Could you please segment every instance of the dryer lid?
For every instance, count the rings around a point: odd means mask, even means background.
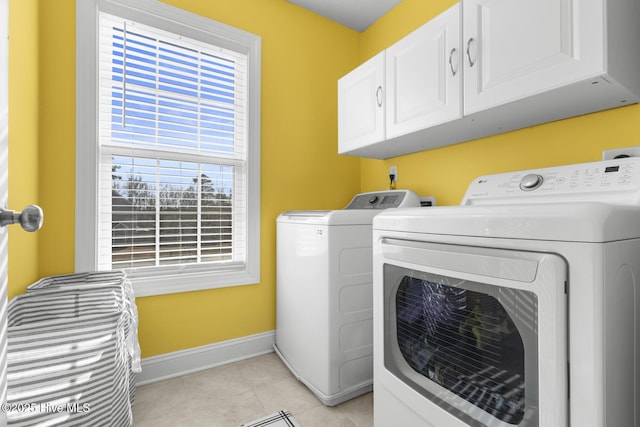
[[[379,213],[386,209],[405,207],[421,207],[420,199],[414,191],[406,190],[386,190],[356,194],[348,205],[343,210],[303,210],[287,211],[281,214],[277,220],[280,223],[304,223],[322,225],[371,225],[374,217]]]
[[[374,217],[382,211],[373,209],[343,210],[321,211],[287,211],[279,215],[277,219],[277,223],[284,224],[290,223],[299,224],[330,225],[371,225]]]

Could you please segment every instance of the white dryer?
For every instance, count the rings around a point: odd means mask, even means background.
[[[420,206],[420,200],[416,194],[408,190],[391,190],[357,194],[345,209],[328,211],[287,211],[277,218],[277,250],[276,305],[277,325],[275,350],[294,375],[312,391],[325,405],[332,406],[371,390],[373,369],[372,280],[372,220],[383,209]]]
[[[639,427],[640,419],[640,158],[622,159],[485,176],[471,182],[461,206],[394,210],[379,214],[374,220],[374,423],[376,427],[408,426],[417,427],[521,426],[532,427]]]

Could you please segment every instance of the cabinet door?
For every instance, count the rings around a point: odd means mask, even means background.
[[[385,59],[384,52],[381,52],[342,78],[338,82],[338,153],[344,153],[360,147],[382,141],[385,137],[385,130],[384,115],[385,111],[384,80],[384,63]]]
[[[464,73],[464,112],[467,114],[543,92],[550,89],[584,79],[604,70],[604,23],[603,0],[463,0],[463,45],[465,62]]]
[[[403,135],[458,118],[462,116],[461,98],[462,74],[461,56],[460,5],[456,4],[386,50],[386,92],[387,108],[386,129],[387,139]]]

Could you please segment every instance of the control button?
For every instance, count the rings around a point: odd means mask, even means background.
[[[542,176],[537,174],[528,174],[521,179],[520,184],[520,188],[524,191],[531,191],[537,188],[542,184],[544,180]]]
[[[373,204],[378,201],[378,197],[377,195],[373,195],[369,200],[369,203],[372,204]]]

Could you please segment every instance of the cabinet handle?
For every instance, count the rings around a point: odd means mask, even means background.
[[[470,47],[472,42],[474,42],[474,38],[472,37],[468,40],[467,44],[466,51],[469,62],[469,66],[472,67],[474,66],[475,62],[472,60],[470,52]]]
[[[449,63],[452,75],[453,78],[456,75],[457,71],[457,64],[455,68],[455,70],[452,61],[453,56],[456,52],[457,51],[456,48],[453,48],[450,52],[449,59]]]
[[[380,86],[379,85],[376,91],[376,99],[379,107],[383,106],[382,105],[382,87]]]

